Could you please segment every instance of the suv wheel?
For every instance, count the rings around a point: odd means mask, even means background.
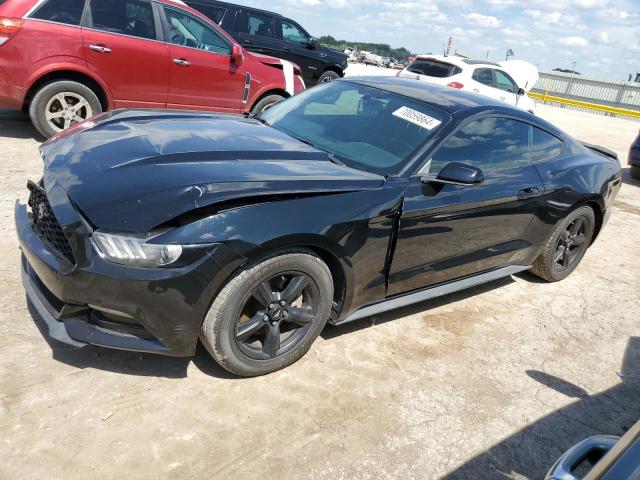
[[[273,94],[267,96],[263,98],[254,105],[251,112],[254,114],[259,114],[261,113],[275,104],[285,99],[283,96],[277,94]]]
[[[591,242],[595,226],[595,215],[592,208],[585,206],[577,209],[570,214],[561,222],[543,248],[539,256],[532,265],[531,272],[549,282],[555,282],[563,279],[573,272],[580,262]]]
[[[33,124],[40,134],[48,138],[93,115],[102,112],[102,106],[96,94],[89,87],[74,81],[62,80],[47,84],[38,91],[31,102],[29,112]]]
[[[255,376],[270,373],[292,364],[306,353],[325,325],[330,315],[333,298],[333,284],[330,270],[324,262],[310,252],[302,250],[280,253],[252,264],[241,271],[226,285],[215,299],[203,322],[200,338],[214,359],[225,369],[240,376]]]
[[[319,77],[318,84],[322,84],[332,82],[332,81],[340,78],[340,75],[334,71],[328,70],[327,70]]]

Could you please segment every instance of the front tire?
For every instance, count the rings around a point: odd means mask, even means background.
[[[40,134],[47,138],[59,133],[77,123],[102,112],[102,106],[98,97],[89,87],[78,82],[67,80],[62,80],[49,83],[40,88],[31,101],[29,111],[31,121]]]
[[[544,246],[541,253],[532,265],[531,272],[537,276],[549,282],[554,282],[562,280],[571,274],[579,264],[591,242],[595,228],[595,215],[592,208],[585,206],[577,209],[570,213],[558,226],[551,237]]]
[[[276,254],[249,265],[233,277],[215,299],[202,325],[200,338],[207,350],[222,367],[236,375],[249,377],[267,374],[291,365],[305,354],[324,327],[330,315],[333,298],[333,283],[329,267],[319,258],[305,249]]]
[[[331,82],[335,80],[340,78],[340,76],[337,72],[329,70],[323,72],[322,75],[321,75],[318,80],[318,84],[330,83]]]

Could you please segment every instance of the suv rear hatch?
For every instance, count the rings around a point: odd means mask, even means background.
[[[425,58],[417,58],[407,69],[408,72],[431,77],[442,78],[450,77],[458,74],[462,72],[461,68],[455,65],[440,60]]]

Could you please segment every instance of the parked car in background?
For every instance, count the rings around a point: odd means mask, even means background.
[[[628,157],[628,162],[630,169],[630,173],[631,177],[636,179],[640,179],[640,131],[638,136],[632,145],[629,152]]]
[[[288,60],[300,66],[304,80],[309,87],[320,83],[325,83],[344,76],[345,71],[348,66],[347,55],[343,52],[322,45],[294,20],[273,12],[253,8],[214,0],[185,0],[186,4],[203,13],[223,28],[241,44],[250,51]]]
[[[460,57],[439,55],[419,55],[410,65],[396,75],[400,77],[412,78],[463,90],[493,98],[531,113],[535,113],[535,102],[527,94],[527,90],[533,88],[538,76],[519,86],[501,64],[473,60]]]
[[[556,463],[544,479],[546,480],[640,480],[640,421],[621,438],[610,436],[597,436],[591,437],[579,443],[566,452]]]
[[[76,346],[91,344],[179,356],[193,355],[199,337],[212,356],[227,370],[245,376],[265,374],[287,366],[304,355],[327,323],[341,324],[529,270],[548,282],[561,281],[573,272],[608,219],[621,182],[621,167],[615,155],[585,146],[543,120],[490,99],[457,90],[395,77],[339,79],[278,103],[255,118],[191,112],[115,111],[76,126],[42,145],[44,180],[30,183],[29,206],[16,204],[15,219],[22,250],[23,281],[28,295],[53,337]]]
[[[305,90],[299,68],[288,61],[248,53],[219,27],[198,12],[174,0],[6,0],[0,3],[0,107],[28,110],[34,125],[43,136],[49,137],[99,112],[119,108],[167,108],[208,110],[233,113],[259,112],[277,101]]]

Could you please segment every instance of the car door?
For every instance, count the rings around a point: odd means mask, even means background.
[[[237,112],[243,110],[242,98],[245,81],[245,67],[235,63],[232,58],[232,42],[212,25],[190,13],[174,6],[163,6],[161,12],[162,30],[169,49],[171,72],[167,104],[168,108],[193,108],[209,110]]]
[[[544,189],[541,178],[529,160],[531,126],[527,123],[500,116],[487,116],[470,120],[463,124],[438,147],[421,173],[410,178],[404,202],[388,283],[388,296],[403,293],[510,264],[528,265],[533,248],[528,239],[528,227],[539,204],[539,198]],[[445,164],[454,161],[474,165],[483,170],[485,180],[478,185],[467,186],[431,181]]]
[[[275,39],[276,21],[274,16],[264,13],[243,9],[241,12],[237,21],[237,37],[242,46],[252,52],[280,57],[282,53],[282,48],[281,41]]]
[[[496,99],[498,99],[498,93],[494,86],[494,78],[492,69],[486,68],[476,68],[473,72],[471,90],[475,93]]]
[[[89,68],[105,81],[114,99],[114,104],[110,108],[155,107],[162,107],[166,105],[170,71],[169,52],[167,46],[160,40],[157,14],[149,0],[90,0],[84,20],[82,31],[82,42],[85,58]]]
[[[498,99],[510,105],[516,106],[518,102],[518,97],[517,93],[519,88],[513,79],[504,71],[497,69],[493,69],[495,87],[497,90],[497,95]]]
[[[289,19],[282,18],[277,20],[276,29],[277,27],[276,36],[282,40],[282,53],[279,58],[291,61],[301,67],[305,81],[309,84],[323,72],[325,64],[321,59],[322,53],[315,49],[311,36],[301,27],[296,23]]]

